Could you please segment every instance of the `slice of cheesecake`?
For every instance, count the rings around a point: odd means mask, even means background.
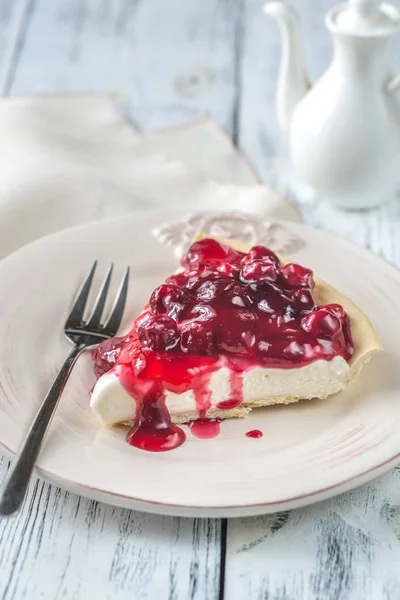
[[[245,417],[252,408],[277,404],[287,404],[304,399],[325,398],[342,390],[358,373],[364,364],[383,348],[368,318],[349,300],[327,283],[314,277],[309,269],[279,258],[270,249],[260,246],[250,248],[232,240],[215,239],[199,234],[181,263],[180,269],[153,292],[147,305],[127,336],[105,341],[95,353],[95,369],[98,379],[91,396],[91,407],[105,425],[122,423],[132,425],[127,441],[138,447],[150,450],[168,450],[182,443],[185,433],[175,425],[199,419]]]

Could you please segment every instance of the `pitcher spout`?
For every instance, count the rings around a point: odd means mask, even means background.
[[[263,11],[276,20],[280,28],[282,40],[282,52],[281,63],[278,78],[276,103],[277,105],[277,114],[279,126],[284,133],[288,131],[294,108],[307,92],[310,87],[310,84],[303,65],[301,41],[300,28],[300,22],[297,14],[293,9],[283,2],[278,0],[270,2],[264,5]]]

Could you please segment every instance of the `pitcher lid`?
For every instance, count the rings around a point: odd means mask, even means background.
[[[386,3],[382,3],[381,0],[348,0],[347,3],[335,7],[328,15],[328,23],[334,30],[349,34],[358,35],[382,35],[389,34],[400,25],[400,15],[397,9],[392,5]]]

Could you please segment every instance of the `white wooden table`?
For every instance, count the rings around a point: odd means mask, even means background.
[[[33,481],[22,513],[16,519],[0,521],[0,600],[40,599],[213,600],[398,600],[400,596],[400,470],[395,470],[356,491],[308,508],[263,517],[232,520],[182,519],[147,515],[114,508],[81,498],[38,480]],[[89,90],[116,90],[132,94],[131,117],[139,128],[147,130],[186,121],[208,113],[215,117],[255,165],[264,179],[287,194],[284,178],[274,176],[274,158],[280,144],[274,112],[274,89],[279,59],[279,39],[275,25],[260,13],[261,0],[0,0],[0,94]],[[313,200],[301,206],[306,222],[356,241],[400,265],[400,205],[395,201],[379,211],[365,214],[340,214]],[[333,4],[330,0],[296,0],[302,15],[307,43],[305,54],[311,76],[319,75],[329,60],[331,45],[323,24],[323,13]],[[8,462],[0,463],[0,477],[4,476]],[[394,56],[399,54],[399,42],[391,48]]]

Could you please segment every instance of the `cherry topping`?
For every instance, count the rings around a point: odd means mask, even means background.
[[[238,264],[223,263],[219,265],[218,265],[217,269],[216,269],[219,274],[223,276],[230,277],[235,277],[238,273],[240,269]]]
[[[278,276],[278,271],[275,263],[267,260],[254,260],[254,261],[246,263],[243,265],[241,273],[241,279],[244,281],[253,282],[266,281],[270,281],[275,282]]]
[[[279,264],[279,260],[276,254],[271,250],[263,246],[253,246],[243,260],[247,262],[251,262],[255,260],[264,260],[266,259],[278,266]]]
[[[186,285],[187,279],[187,274],[182,272],[183,273],[177,273],[171,276],[166,278],[165,283],[167,284],[171,284],[178,287],[183,287]]]
[[[293,294],[293,298],[296,306],[302,310],[314,308],[315,304],[312,295],[311,290],[305,288],[301,288],[295,290]]]
[[[98,378],[111,369],[116,363],[122,348],[123,338],[115,338],[106,340],[99,346],[97,348],[93,354],[95,365],[94,369],[96,377]]]
[[[347,320],[347,316],[342,306],[338,304],[330,304],[323,307],[331,313],[338,318],[343,320]]]
[[[193,244],[182,262],[182,272],[172,275],[154,291],[145,310],[136,320],[132,330],[127,336],[103,342],[95,352],[95,372],[98,377],[112,369],[135,400],[138,408],[136,424],[128,437],[130,443],[144,449],[166,450],[181,444],[185,434],[171,422],[165,402],[166,391],[178,394],[192,389],[199,417],[204,420],[211,405],[210,376],[222,364],[230,369],[230,393],[225,401],[221,402],[219,408],[230,408],[243,402],[243,372],[258,366],[285,368],[301,367],[318,359],[329,360],[338,355],[348,360],[354,352],[348,316],[339,304],[316,307],[312,292],[314,284],[312,271],[296,264],[280,265],[278,257],[266,247],[254,246],[246,255],[209,238]]]
[[[160,314],[165,313],[168,311],[181,308],[189,299],[188,294],[185,290],[176,285],[164,284],[154,290],[150,298],[150,302],[149,303],[152,310],[155,314]]]
[[[118,364],[129,365],[139,357],[140,352],[140,348],[138,343],[138,339],[137,335],[130,335],[132,336],[127,336],[128,338],[123,345],[120,346],[120,353],[118,357]]]
[[[182,326],[181,335],[181,348],[183,352],[201,356],[202,355],[209,355],[215,353],[215,343],[213,329],[205,323],[197,322],[190,322]]]
[[[287,346],[283,348],[283,355],[293,363],[300,362],[304,359],[304,350],[303,346],[296,341],[291,341]]]
[[[334,338],[341,330],[341,323],[338,317],[335,316],[332,311],[326,308],[321,308],[307,315],[304,319],[302,323],[303,328],[309,333],[316,337],[323,338]]]
[[[286,284],[292,287],[299,287],[312,288],[314,285],[313,279],[313,275],[312,271],[302,266],[297,264],[290,263],[285,265],[280,268],[280,273]]]
[[[251,329],[245,330],[245,322],[242,327],[235,329],[226,329],[225,331],[221,331],[217,344],[218,349],[225,353],[239,355],[248,356],[253,353],[256,343],[256,337],[254,333]]]
[[[243,308],[251,306],[252,301],[247,288],[235,282],[227,291],[223,299],[223,302],[226,307],[233,309],[234,307]],[[234,313],[231,315],[234,316]]]
[[[197,265],[212,266],[216,266],[225,263],[236,262],[240,254],[228,246],[224,246],[215,240],[213,239],[204,239],[197,242],[193,243],[183,261],[183,265],[192,267]]]
[[[205,301],[212,300],[221,294],[231,289],[234,285],[234,281],[230,278],[222,278],[218,279],[217,277],[214,279],[206,279],[196,290],[196,294],[197,298],[201,301]]]
[[[212,306],[205,304],[196,304],[191,310],[190,314],[194,317],[200,322],[208,322],[214,319],[216,315],[216,311]]]
[[[146,321],[139,326],[138,332],[138,336],[141,347],[150,349],[154,351],[162,351],[169,350],[175,347],[179,340],[179,336],[176,323],[172,318],[164,315],[155,315],[149,317]]]

